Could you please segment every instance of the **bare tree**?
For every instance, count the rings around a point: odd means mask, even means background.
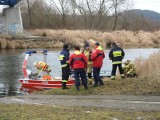
[[[27,0],[28,8],[29,20],[30,26],[32,26],[32,20],[31,22],[32,17],[31,19],[31,13],[30,4],[30,0]]]
[[[50,4],[54,7],[55,7],[57,11],[61,16],[62,14],[62,25],[65,26],[66,24],[66,15],[68,12],[68,5],[69,1],[67,0],[60,0],[54,1],[56,0],[50,0]]]
[[[114,22],[112,30],[114,31],[116,27],[118,19],[119,16],[123,14],[121,13],[123,13],[129,9],[132,4],[131,1],[133,0],[111,0],[113,5],[114,13]]]
[[[97,5],[94,5],[95,11],[98,11],[95,13],[97,17],[95,27],[97,28],[95,29],[100,29],[101,28],[102,20],[104,19],[105,20],[103,24],[105,25],[107,16],[108,16],[109,10],[113,7],[111,3],[110,5],[110,0],[99,0],[99,2],[97,2]]]
[[[128,16],[124,16],[124,15],[128,9],[130,9],[132,4],[132,0],[46,0],[48,1],[40,0],[24,0],[19,3],[20,8],[21,7],[23,23],[24,23],[24,28],[52,28],[57,29],[55,28],[80,29],[86,29],[111,30],[122,29],[131,30],[135,30],[135,31],[140,29],[147,30],[151,30],[158,29],[159,27],[159,23],[158,25],[149,20],[145,20],[145,17],[141,16],[135,16],[132,14]]]
[[[85,1],[83,0],[71,0],[71,3],[74,7],[77,12],[78,16],[82,16],[80,17],[84,19],[81,21],[84,21],[85,26],[84,24],[85,27],[85,29],[88,24],[87,20],[88,22],[87,17],[89,15],[87,15],[84,5],[85,7]]]
[[[35,1],[36,0],[21,0],[23,1],[19,2],[17,6],[21,8],[22,16],[22,17],[24,16],[26,17],[22,20],[26,23],[27,23],[27,27],[28,25],[31,26],[32,26],[32,11],[31,7]]]

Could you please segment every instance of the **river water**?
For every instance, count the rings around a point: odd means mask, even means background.
[[[25,57],[25,51],[27,50],[0,50],[0,96],[11,96],[23,93],[23,91],[20,91],[21,85],[19,81],[19,79],[23,78],[22,67],[23,61]],[[126,53],[125,58],[125,59],[129,59],[133,62],[136,58],[141,57],[146,59],[147,58],[152,54],[156,52],[160,51],[160,49],[158,48],[136,48],[132,49],[124,49],[125,53]],[[47,62],[50,66],[52,70],[51,74],[53,78],[54,77],[58,77],[61,76],[61,71],[59,59],[58,54],[59,56],[60,50],[49,50],[48,53],[47,58]],[[109,50],[105,50],[105,52],[106,58],[105,56],[103,67],[102,66],[101,74],[106,75],[110,75],[112,64],[108,57]],[[29,57],[27,66],[28,70],[29,68],[33,73],[37,71],[36,70],[33,66],[33,62],[40,61],[44,60],[43,59],[43,55],[39,54],[37,54]],[[73,53],[73,51],[72,51],[69,53]]]

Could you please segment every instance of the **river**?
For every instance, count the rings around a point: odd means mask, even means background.
[[[23,91],[20,91],[21,85],[19,81],[20,78],[23,78],[22,67],[23,61],[25,57],[25,51],[27,50],[0,50],[0,95],[3,96],[12,96],[23,93]],[[130,60],[133,61],[137,58],[140,57],[147,59],[152,53],[160,51],[160,49],[158,48],[135,48],[133,49],[124,49],[125,53],[126,53],[125,58]],[[48,52],[47,59],[48,57],[47,62],[51,67],[52,71],[51,74],[54,78],[55,77],[61,76],[61,71],[59,59],[58,54],[59,56],[60,50],[49,50]],[[110,59],[109,61],[108,56],[109,50],[105,50],[106,57],[105,57],[103,66],[101,72],[101,74],[105,75],[109,75],[111,70],[112,65]],[[33,73],[37,70],[33,67],[33,62],[40,61],[42,61],[43,57],[43,55],[39,54],[34,55],[30,56],[28,61],[27,68],[31,70]],[[72,53],[73,53],[73,51],[69,52]]]

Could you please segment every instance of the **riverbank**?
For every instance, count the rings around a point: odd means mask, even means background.
[[[83,86],[81,86],[80,91],[76,91],[75,87],[71,87],[71,88],[67,90],[57,89],[43,91],[36,93],[36,94],[57,95],[91,95],[89,94],[98,95],[108,95],[108,94],[112,95],[116,94],[133,95],[155,95],[159,96],[160,94],[160,80],[159,82],[160,76],[160,64],[159,66],[160,60],[160,52],[159,52],[151,55],[150,55],[148,59],[137,58],[134,63],[138,76],[138,77],[133,78],[129,78],[121,79],[120,76],[117,75],[116,80],[112,80],[109,78],[104,78],[103,80],[105,85],[100,87],[95,87],[89,86],[89,88],[88,90],[84,90]]]
[[[137,78],[131,78],[121,79],[119,78],[116,80],[115,81],[111,80],[108,78],[103,79],[105,85],[100,87],[93,88],[92,86],[89,86],[89,89],[87,90],[84,89],[82,85],[80,88],[80,91],[78,91],[74,88],[76,87],[70,87],[70,89],[64,90],[60,89],[56,89],[41,91],[34,93],[37,94],[54,95],[91,95],[89,94],[96,95],[113,95],[117,94],[126,95],[153,95],[160,96],[160,82],[158,78],[160,77],[160,75],[159,75],[155,77],[151,76],[145,76]]]
[[[72,46],[77,45],[83,47],[85,39],[86,40],[93,46],[96,41],[100,42],[103,47],[110,47],[110,46],[112,42],[116,42],[119,46],[124,47],[160,47],[160,31],[151,32],[137,31],[139,32],[125,31],[103,32],[99,31],[83,30],[60,30],[42,29],[39,29],[35,30],[28,30],[27,33],[30,36],[24,37],[22,37],[0,36],[0,48],[17,49],[36,48],[61,48],[65,42]]]

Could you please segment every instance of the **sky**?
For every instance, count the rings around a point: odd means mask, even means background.
[[[160,13],[160,0],[133,0],[134,2],[134,7],[132,8],[137,9],[148,10],[152,10],[157,12]]]
[[[136,9],[149,10],[155,11],[159,13],[160,13],[160,0],[133,0],[134,4],[133,8],[131,9]],[[2,10],[2,6],[0,6],[0,13]]]

